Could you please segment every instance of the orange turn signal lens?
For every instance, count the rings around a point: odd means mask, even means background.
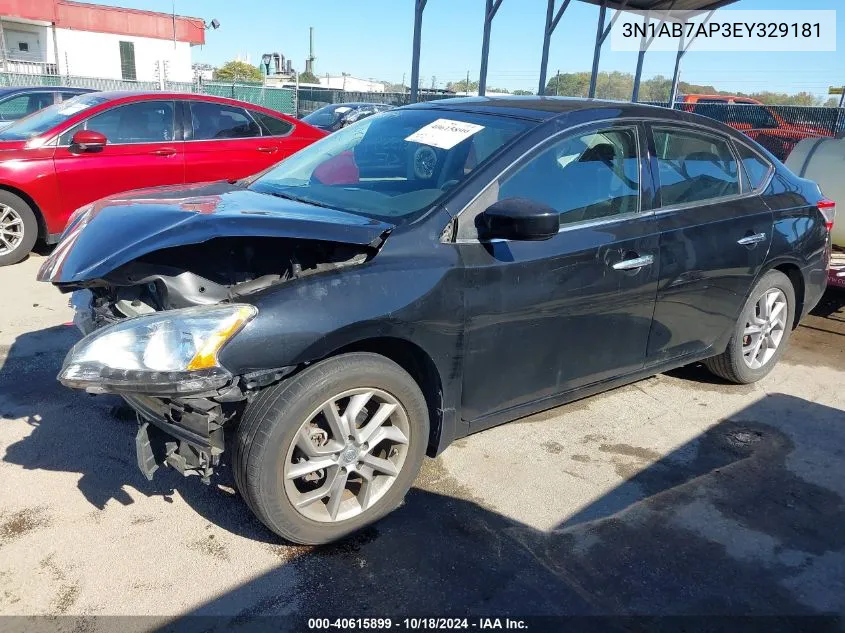
[[[245,305],[241,307],[221,324],[220,328],[213,332],[203,344],[187,366],[187,370],[196,370],[217,367],[217,355],[222,346],[231,338],[240,331],[245,324],[255,315],[256,311],[254,307]]]

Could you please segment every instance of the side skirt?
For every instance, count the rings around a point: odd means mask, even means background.
[[[470,422],[470,434],[578,400],[584,398],[638,381],[652,376],[661,373],[696,362],[714,355],[714,349],[724,349],[724,345],[710,347],[707,351],[672,359],[648,367],[629,374],[584,386],[569,391],[490,414]]]

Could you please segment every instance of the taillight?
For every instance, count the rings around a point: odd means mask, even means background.
[[[829,200],[823,200],[817,203],[817,207],[824,217],[825,219],[825,224],[828,232],[832,231],[836,213],[836,202]]]

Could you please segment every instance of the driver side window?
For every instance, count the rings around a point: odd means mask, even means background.
[[[175,137],[174,113],[175,109],[172,101],[141,101],[111,108],[89,118],[62,134],[59,139],[58,146],[69,146],[75,133],[84,129],[100,132],[106,136],[110,145],[141,143],[172,142]]]
[[[498,200],[509,198],[525,198],[552,207],[560,213],[560,224],[566,224],[597,219],[639,211],[640,167],[636,128],[615,127],[571,136],[551,145],[529,160],[515,172],[509,175],[499,188]]]

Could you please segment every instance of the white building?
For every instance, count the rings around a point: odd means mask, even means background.
[[[327,75],[319,76],[320,86],[334,89],[355,92],[384,92],[384,84],[380,82],[376,81],[357,78],[347,75]]]
[[[204,20],[168,14],[88,4],[66,0],[0,0],[0,71],[35,74],[68,75],[120,80],[159,81],[159,69],[164,62],[166,80],[192,82],[191,47],[205,42]]]

